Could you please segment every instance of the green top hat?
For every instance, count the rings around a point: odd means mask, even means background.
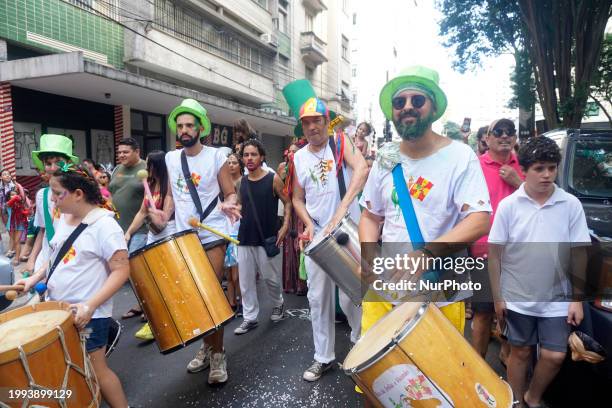
[[[447,99],[445,94],[439,86],[439,75],[437,71],[420,65],[415,65],[402,70],[399,75],[388,82],[381,91],[379,101],[382,110],[385,116],[388,120],[392,120],[392,99],[395,93],[400,89],[405,86],[415,85],[417,87],[423,88],[433,95],[436,108],[436,113],[433,118],[434,121],[440,118],[445,112],[447,105]]]
[[[287,84],[282,91],[284,97],[295,117],[298,123],[294,130],[295,136],[299,137],[303,135],[302,125],[299,116],[300,109],[307,100],[311,98],[317,98],[315,91],[308,79],[299,79]],[[329,110],[330,121],[336,118],[336,112]]]
[[[34,164],[39,170],[44,171],[44,165],[39,156],[43,153],[56,153],[61,154],[67,157],[76,165],[80,159],[72,154],[73,148],[72,140],[66,136],[54,134],[42,134],[40,140],[40,150],[32,152],[32,160]]]
[[[207,111],[200,103],[193,99],[186,99],[181,102],[181,104],[172,110],[167,119],[168,127],[171,129],[172,133],[176,135],[176,120],[179,115],[186,113],[191,114],[198,119],[204,130],[199,134],[201,138],[210,134],[211,128],[211,124],[209,119],[207,116]]]

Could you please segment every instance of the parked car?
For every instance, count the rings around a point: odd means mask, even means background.
[[[607,351],[608,359],[598,364],[591,364],[584,362],[573,362],[568,356],[561,371],[547,392],[547,399],[554,406],[597,406],[607,399],[612,385],[612,130],[560,129],[543,134],[553,140],[561,147],[562,157],[557,179],[557,184],[580,200],[584,209],[593,244],[589,251],[589,260],[587,268],[587,290],[591,297],[584,304],[585,319],[578,329],[595,339]]]

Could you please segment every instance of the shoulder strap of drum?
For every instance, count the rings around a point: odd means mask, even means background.
[[[55,231],[54,232],[53,220],[51,215],[49,209],[48,201],[49,187],[45,187],[43,191],[43,210],[45,230],[45,234],[48,242],[50,242],[54,235]]]
[[[392,172],[394,184],[397,194],[400,208],[410,237],[410,240],[416,248],[420,246],[424,243],[424,239],[420,229],[411,198],[407,188],[405,178],[403,172],[401,163],[399,163],[393,168]]]
[[[344,178],[343,173],[343,166],[340,166],[337,173],[337,178],[339,187],[340,197],[341,201],[343,199],[346,193],[346,187]],[[329,137],[329,144],[335,161],[337,160],[336,145],[335,147],[334,139],[333,135]],[[336,166],[339,166],[339,163],[336,162]]]
[[[72,246],[75,241],[78,237],[89,224],[80,223],[76,228],[69,236],[63,244],[53,262],[53,263],[48,272],[46,282],[48,282],[53,273],[57,267],[60,261],[61,261]]]
[[[188,165],[186,155],[184,150],[181,151],[181,165],[184,178],[187,185],[193,202],[195,206],[200,217],[200,221],[202,221],[210,214],[217,204],[218,198],[219,197],[215,197],[205,210],[202,209],[202,205],[198,194],[195,185],[194,185]]]

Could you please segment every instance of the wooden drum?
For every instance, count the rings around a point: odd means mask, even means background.
[[[144,247],[130,256],[130,279],[134,290],[147,317],[157,344],[162,354],[175,351],[200,338],[217,330],[231,319],[234,313],[229,304],[217,277],[210,263],[195,231],[189,230],[174,234]]]
[[[60,407],[98,407],[100,403],[100,389],[85,347],[85,338],[80,336],[73,322],[73,315],[68,309],[68,304],[63,302],[46,302],[15,309],[0,315],[0,385],[3,391],[0,395],[0,405],[12,407],[31,406]]]
[[[379,407],[481,407],[488,408],[512,406],[513,398],[511,387],[498,376],[445,317],[435,305],[427,303],[407,302],[397,307],[372,327],[358,342],[349,353],[343,365],[346,374],[350,375],[372,403]]]

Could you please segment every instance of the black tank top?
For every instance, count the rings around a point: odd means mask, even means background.
[[[243,176],[240,187],[240,196],[242,204],[242,215],[238,235],[238,239],[241,245],[256,246],[263,246],[263,239],[276,235],[279,229],[278,222],[278,198],[274,193],[273,187],[274,173],[269,172],[264,177],[257,181],[248,180],[248,176]],[[263,238],[262,237],[257,226],[255,217],[253,213],[253,207],[255,207],[263,234]],[[253,198],[255,205],[251,205],[251,197]],[[247,191],[247,186],[250,190],[251,196]]]

